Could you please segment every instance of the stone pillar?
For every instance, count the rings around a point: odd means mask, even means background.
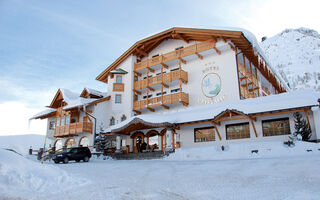
[[[167,139],[166,146],[167,144],[166,149],[166,150],[171,151],[169,150],[173,150],[172,142],[173,140],[172,134],[173,136],[172,131],[171,129],[168,129],[166,133],[166,141]]]
[[[116,136],[116,153],[120,153],[121,151],[121,140],[120,136]]]

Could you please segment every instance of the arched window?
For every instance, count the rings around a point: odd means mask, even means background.
[[[122,114],[121,121],[125,121],[127,118],[124,114],[123,116]]]
[[[89,141],[88,137],[83,137],[80,139],[79,146],[84,146],[82,147],[89,146]]]
[[[55,149],[55,151],[60,150],[63,148],[63,144],[61,140],[59,139],[57,140],[56,141],[54,145]]]
[[[65,144],[67,148],[72,148],[70,147],[76,146],[76,142],[75,139],[71,138],[67,140]]]
[[[110,120],[110,126],[115,125],[115,118],[113,116]]]

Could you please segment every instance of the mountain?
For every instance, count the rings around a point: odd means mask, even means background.
[[[260,43],[261,48],[264,50],[266,55],[271,63],[273,67],[277,69],[279,73],[291,88],[295,90],[299,89],[308,88],[313,88],[320,92],[320,34],[316,31],[311,29],[305,28],[299,28],[297,29],[287,29],[280,33],[272,37],[267,39]]]

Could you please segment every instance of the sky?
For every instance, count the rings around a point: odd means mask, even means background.
[[[242,0],[199,0],[195,1],[187,0],[160,0],[156,1],[144,0],[111,1],[101,0],[90,1],[82,0],[0,0],[0,131],[0,135],[35,134],[46,134],[46,120],[33,120],[30,124],[28,119],[48,106],[59,88],[67,88],[79,94],[85,86],[106,92],[107,85],[94,79],[99,74],[133,44],[137,41],[145,37],[172,27],[200,27],[204,28],[225,27],[238,27],[246,29],[254,33],[259,41],[264,36],[271,37],[287,28],[294,28],[305,27],[320,31],[319,12],[320,1],[314,0],[295,1],[291,0]]]

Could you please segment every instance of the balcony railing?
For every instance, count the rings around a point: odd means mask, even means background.
[[[156,97],[148,99],[138,101],[134,102],[133,106],[133,110],[136,111],[146,108],[149,108],[163,105],[167,105],[175,103],[181,103],[186,106],[189,104],[189,95],[186,93],[182,92],[178,92],[176,93],[170,94]]]
[[[113,91],[116,92],[124,92],[124,83],[113,83]]]
[[[187,83],[188,81],[188,74],[186,71],[180,70],[176,70],[178,71],[174,71],[167,73],[163,74],[163,82],[162,79],[162,75],[157,75],[157,76],[142,80],[136,81],[135,80],[135,85],[134,89],[138,90],[139,89],[145,88],[149,86],[152,86],[157,85],[162,83],[171,82],[175,80],[182,80],[182,82]]]
[[[54,137],[63,137],[72,136],[78,133],[92,133],[93,127],[92,129],[93,125],[92,122],[75,122],[77,123],[72,123],[68,125],[62,126],[56,126],[54,132]]]
[[[259,83],[257,78],[250,72],[240,63],[238,61],[238,66],[239,72],[243,75],[248,78],[249,81],[253,83],[256,87],[259,87]]]
[[[215,42],[212,40],[208,40],[210,41],[206,41],[202,42],[183,48],[173,51],[166,53],[156,57],[144,60],[140,62],[134,64],[134,70],[137,71],[153,66],[173,60],[183,57],[189,56],[200,52],[215,48]]]
[[[245,98],[245,99],[250,98],[255,98],[255,97],[254,93],[249,92],[249,90],[247,90],[244,86],[240,86],[240,88],[241,96]]]

